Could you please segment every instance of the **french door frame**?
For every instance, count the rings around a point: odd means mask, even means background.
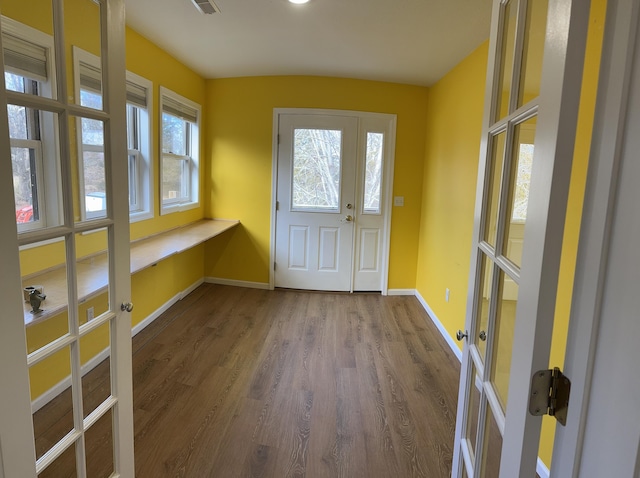
[[[127,163],[114,159],[127,157],[126,135],[125,44],[125,15],[124,0],[95,0],[100,8],[100,37],[104,92],[103,97],[104,111],[90,113],[70,101],[68,95],[64,13],[64,0],[52,0],[57,82],[56,99],[22,97],[17,94],[8,94],[3,86],[0,90],[0,153],[4,158],[10,158],[10,146],[7,104],[13,102],[55,113],[59,116],[59,140],[64,211],[61,225],[47,229],[28,232],[19,238],[15,218],[11,161],[0,161],[0,269],[2,273],[0,300],[3,310],[0,325],[0,375],[2,408],[0,412],[0,477],[36,477],[37,470],[29,380],[29,364],[56,352],[55,341],[28,357],[22,298],[19,246],[65,236],[68,291],[69,332],[63,338],[70,350],[73,385],[74,428],[60,443],[73,442],[69,447],[78,446],[75,465],[86,463],[83,433],[95,423],[82,418],[79,343],[83,332],[79,332],[77,316],[78,304],[75,239],[77,234],[103,227],[108,230],[109,272],[109,310],[103,323],[110,323],[111,396],[95,411],[101,413],[112,412],[113,476],[134,476],[131,316],[119,306],[130,301],[128,173]],[[108,189],[108,217],[89,223],[77,223],[74,218],[71,164],[68,124],[70,116],[82,117],[93,113],[104,123],[105,143],[105,178]],[[40,459],[39,466],[45,467],[63,451],[55,446]],[[84,477],[87,471],[82,467],[77,470],[78,476]],[[0,54],[0,71],[4,72],[4,59]]]
[[[637,60],[637,36],[640,30],[640,0],[608,0],[602,52],[602,59],[587,181],[577,259],[573,297],[566,349],[564,372],[572,381],[571,397],[566,427],[556,427],[551,472],[552,476],[577,478],[580,474],[591,388],[598,386],[592,380],[599,338],[598,333],[601,320],[602,300],[606,282],[610,240],[616,205],[620,166],[623,160],[623,146],[627,130],[626,125],[631,76]]]
[[[471,388],[476,386],[473,368],[476,339],[480,321],[477,315],[477,302],[482,266],[480,259],[487,250],[482,237],[486,219],[486,197],[489,188],[491,136],[505,123],[507,134],[505,152],[511,148],[509,133],[511,123],[517,123],[532,111],[538,118],[522,262],[518,277],[519,290],[509,378],[508,397],[504,418],[495,412],[496,423],[503,437],[500,467],[500,477],[528,477],[535,470],[542,418],[529,415],[528,408],[530,379],[537,370],[548,369],[561,249],[575,138],[590,3],[576,0],[550,0],[548,7],[541,85],[538,99],[516,109],[512,92],[509,112],[505,118],[497,122],[496,113],[501,57],[504,13],[507,0],[494,0],[481,149],[478,177],[465,327],[469,337],[463,351],[454,451],[453,476],[461,478],[471,459],[463,442],[467,423]],[[485,404],[495,410],[502,411],[493,391],[490,373],[494,331],[489,318],[487,353],[481,378],[483,389],[487,396],[479,413],[477,447],[482,448],[481,428],[484,424]],[[520,84],[520,57],[514,57],[511,88],[518,88]],[[492,264],[510,265],[501,259],[502,251],[498,249],[502,232],[498,221],[497,241]],[[514,51],[519,52],[524,36],[516,36]],[[482,454],[476,449],[475,471],[479,471]],[[526,9],[527,1],[511,2]],[[527,110],[520,119],[517,114],[520,108]],[[524,18],[519,9],[516,16]]]
[[[279,120],[281,115],[326,115],[358,117],[358,135],[360,131],[360,124],[362,119],[371,118],[380,118],[383,114],[347,110],[296,108],[274,108],[273,116],[272,159],[271,215],[270,224],[270,236],[271,240],[270,255],[269,289],[273,290],[275,286],[275,271],[273,266],[276,256],[276,236],[278,168],[279,144],[278,140],[279,128]],[[389,117],[393,117],[390,124],[389,138],[385,138],[385,148],[386,154],[384,160],[383,180],[384,212],[384,229],[381,244],[382,249],[381,268],[381,295],[388,295],[388,279],[391,221],[393,201],[392,195],[393,190],[396,130],[396,120],[395,115],[385,114],[383,115]],[[358,148],[357,157],[361,156],[361,138],[358,136]],[[351,291],[353,291],[354,274],[352,270],[351,279]],[[358,175],[360,171],[359,164],[356,170]],[[350,267],[355,267],[355,259]],[[354,243],[356,238],[354,233]]]

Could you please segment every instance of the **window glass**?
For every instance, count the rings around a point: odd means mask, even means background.
[[[310,129],[296,129],[294,133],[293,178],[293,190],[292,205],[294,209],[307,209],[338,210],[340,197],[342,130]]]
[[[381,192],[382,174],[384,135],[381,133],[373,133],[369,132],[367,135],[366,158],[365,184],[364,193],[364,213],[380,213],[380,202]]]
[[[195,207],[199,204],[199,130],[200,106],[188,99],[161,87],[161,139],[162,155],[160,164],[161,168],[161,181],[162,213],[169,213]]]
[[[187,155],[187,137],[188,123],[184,120],[175,116],[165,113],[162,114],[163,123],[163,152],[178,155]]]

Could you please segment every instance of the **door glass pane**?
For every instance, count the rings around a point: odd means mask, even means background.
[[[72,5],[68,4],[64,10],[65,34],[67,43],[74,46],[73,62],[74,66],[73,75],[68,75],[68,91],[72,101],[79,105],[94,109],[103,110],[103,84],[101,58],[101,15],[99,3],[92,0],[75,0]],[[77,53],[78,49],[86,55],[80,57]]]
[[[5,69],[5,80],[7,89],[22,93],[50,98],[55,98],[55,84],[56,78],[54,42],[53,37],[53,13],[51,0],[35,0],[28,2],[12,1],[2,3],[3,26],[2,38],[3,44],[3,54]]]
[[[38,195],[38,186],[37,182],[38,176],[37,159],[40,150],[32,147],[11,147],[11,157],[13,173],[13,178],[16,215],[16,222],[19,224],[25,224],[38,222],[40,218]]]
[[[76,447],[75,443],[68,448],[50,465],[38,475],[38,478],[58,478],[62,477],[67,478],[74,478],[78,476],[76,466]]]
[[[83,407],[85,419],[91,413],[100,405],[111,396],[111,381],[109,347],[110,347],[110,323],[106,322],[96,329],[83,336],[80,340],[81,364],[85,370],[89,370],[82,378]]]
[[[521,80],[518,103],[518,107],[526,103],[539,95],[544,47],[548,5],[548,0],[527,1],[527,16],[524,47],[522,63]]]
[[[503,442],[502,436],[496,422],[490,406],[487,403],[487,407],[484,432],[483,457],[480,477],[484,478],[498,478],[501,456],[501,450]]]
[[[511,81],[512,83],[513,61],[516,35],[517,5],[514,1],[508,1],[503,7],[503,30],[500,67],[498,79],[498,88],[496,97],[497,103],[497,116],[496,120],[503,118],[509,114],[509,101],[512,88]]]
[[[383,144],[384,135],[381,133],[375,133],[367,132],[366,160],[364,196],[364,213],[380,213],[380,205],[382,178],[383,150],[384,142]]]
[[[480,333],[488,334],[489,313],[492,293],[493,263],[489,257],[481,253],[482,261],[482,266],[478,310],[477,314],[479,319],[479,326],[474,339],[483,362],[486,354],[486,341],[480,338]]]
[[[107,478],[111,476],[114,470],[113,443],[113,423],[112,410],[110,410],[85,432],[85,440],[87,464],[87,478]]]
[[[77,147],[78,157],[78,182],[80,202],[79,207],[75,214],[76,219],[87,220],[106,217],[107,201],[104,144],[104,125],[102,121],[88,118],[74,118],[71,129],[71,148]],[[77,137],[75,137],[75,130],[73,126],[77,126]]]
[[[518,291],[518,285],[507,275],[502,271],[500,271],[500,279],[497,315],[496,314],[495,337],[493,363],[491,377],[491,381],[496,389],[496,393],[502,405],[503,411],[506,411],[510,369],[516,314]]]
[[[22,292],[24,303],[24,320],[26,328],[27,348],[27,353],[31,353],[67,334],[69,330],[67,310],[68,298],[65,241],[61,240],[49,243],[36,243],[24,248],[20,252],[20,260],[22,279]]]
[[[465,438],[468,440],[468,444],[472,459],[475,461],[476,439],[477,435],[480,401],[481,395],[478,386],[481,383],[474,365],[471,365],[473,378],[470,387],[470,394],[468,416]]]
[[[507,221],[505,221],[505,230],[504,255],[515,265],[519,267],[521,263],[524,234],[524,227],[526,222],[529,193],[533,160],[536,116],[515,126],[515,138],[509,187],[509,194],[507,214]]]
[[[16,217],[19,232],[49,226],[59,225],[61,216],[59,212],[60,194],[60,179],[56,130],[57,115],[30,108],[9,104],[7,108],[9,128]]]
[[[292,208],[299,210],[310,209],[324,211],[338,211],[340,202],[342,130],[310,129],[295,129],[294,136]]]
[[[71,387],[70,347],[65,348],[29,368],[29,378],[31,390],[31,398],[42,407],[33,414],[33,421],[36,452],[36,459],[40,458],[70,432],[74,429]]]
[[[502,132],[493,137],[493,140],[489,168],[490,174],[487,186],[488,190],[487,195],[485,212],[488,216],[485,221],[484,240],[495,248],[496,240],[496,232],[501,180],[505,154],[505,148],[506,132]]]
[[[81,326],[100,316],[109,310],[109,298],[108,294],[109,278],[108,249],[108,236],[106,228],[86,233],[76,234],[76,267],[78,290],[79,310],[79,322]]]

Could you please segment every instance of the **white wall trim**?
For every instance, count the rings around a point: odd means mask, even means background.
[[[388,289],[387,291],[387,295],[392,296],[415,296],[416,294],[416,290],[414,289]],[[383,295],[385,295],[384,292]]]
[[[172,306],[192,292],[198,287],[206,281],[202,278],[191,285],[171,298],[152,313],[132,328],[132,337],[136,335],[155,320]],[[71,386],[71,376],[69,375],[44,393],[31,402],[32,413],[35,413]],[[97,366],[110,355],[109,347],[107,347],[81,367],[81,375],[84,376]]]
[[[453,353],[455,354],[459,361],[462,361],[462,351],[443,325],[434,312],[420,293],[416,289],[415,295],[418,300],[422,305],[434,324],[438,329],[445,340],[450,347]]]
[[[550,474],[550,472],[546,465],[542,462],[542,461],[538,456],[537,462],[536,471],[540,478],[549,478]]]
[[[244,281],[213,277],[205,277],[204,282],[213,284],[222,285],[226,285],[231,286],[258,289],[269,290],[273,289],[269,283]]]

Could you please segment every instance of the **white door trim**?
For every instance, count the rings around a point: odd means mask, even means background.
[[[607,10],[603,44],[601,68],[589,166],[576,268],[571,314],[567,342],[564,373],[573,381],[566,427],[557,427],[551,471],[552,476],[580,477],[580,467],[595,355],[598,339],[602,297],[608,260],[609,244],[626,123],[627,103],[637,35],[640,9],[640,0],[609,0]]]
[[[274,266],[276,254],[276,209],[278,162],[278,142],[279,120],[280,115],[294,114],[301,115],[323,115],[354,116],[360,118],[374,117],[378,118],[382,115],[392,117],[389,137],[385,149],[388,153],[385,162],[383,176],[384,186],[384,208],[385,212],[384,221],[384,228],[382,240],[382,256],[381,269],[382,281],[381,288],[382,295],[388,295],[388,276],[392,207],[393,203],[392,198],[394,175],[395,148],[397,121],[396,115],[383,113],[376,113],[347,110],[296,108],[273,108],[272,156],[272,177],[271,200],[270,235],[269,290],[275,289],[275,275]]]

